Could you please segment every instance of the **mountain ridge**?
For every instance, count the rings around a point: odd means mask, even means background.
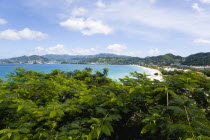
[[[158,65],[169,65],[173,64],[188,65],[193,65],[197,66],[210,65],[210,52],[203,53],[202,51],[201,53],[192,54],[186,57],[181,57],[183,56],[176,55],[169,53],[163,55],[146,57],[145,58],[128,56],[124,55],[120,55],[107,53],[102,53],[94,55],[70,55],[66,54],[62,55],[51,54],[43,55],[37,55],[25,56],[15,57],[7,59],[0,59],[0,63],[6,64],[15,63],[20,63],[41,64],[49,63],[68,64],[123,64],[121,65],[126,64],[126,65],[131,64],[137,64],[141,65],[145,64]]]
[[[108,53],[98,53],[100,54],[92,55],[71,55],[65,54],[61,55],[51,54],[42,55],[42,57],[44,57],[48,59],[57,60],[62,60],[60,59],[65,60],[79,60],[88,58],[101,57],[129,57],[131,56],[121,55],[114,54]]]

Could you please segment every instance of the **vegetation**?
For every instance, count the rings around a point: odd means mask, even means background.
[[[155,140],[160,139],[179,140],[210,140],[210,82],[205,75],[196,74],[195,72],[189,72],[178,75],[166,76],[164,82],[152,81],[146,77],[146,75],[135,72],[130,74],[135,78],[126,77],[120,80],[120,82],[115,82],[105,76],[109,73],[107,68],[102,72],[96,71],[93,75],[90,68],[85,68],[83,71],[77,70],[70,72],[64,72],[60,70],[55,70],[48,74],[41,73],[21,68],[17,68],[14,73],[9,74],[6,80],[0,80],[0,140],[26,140],[30,139],[35,140],[41,139],[58,140],[92,140],[96,139],[105,140],[121,139],[130,140],[140,139],[147,140]]]
[[[90,58],[105,57],[127,57],[129,56],[119,55],[107,53],[99,53],[101,54],[91,55],[58,55],[52,54],[44,55],[42,56],[50,60],[62,60],[66,61],[71,60],[82,60]]]
[[[35,64],[39,62],[48,62],[49,60],[48,59],[41,56],[35,55],[31,55],[33,56],[26,56],[16,57],[9,59],[4,59],[0,60],[0,63],[9,63],[7,64],[14,63],[28,63],[33,62]]]
[[[204,74],[209,77],[210,77],[210,69],[202,69],[204,70],[200,70],[198,71]]]
[[[210,53],[196,53],[198,54],[194,54],[187,57],[183,63],[183,64],[187,65],[202,66],[210,65]]]
[[[186,73],[182,70],[177,70],[171,71],[167,71],[163,69],[160,69],[161,73],[164,75],[178,75]]]
[[[144,59],[144,63],[146,64],[161,65],[168,65],[176,63],[178,63],[182,62],[183,58],[184,57],[179,56],[175,56],[175,55],[169,53],[169,54],[162,55],[158,56],[149,57]]]
[[[16,57],[8,59],[2,59],[1,58],[0,63],[4,63],[8,64],[13,63],[13,64],[22,63],[32,63],[37,64],[37,63],[41,64],[50,63],[69,64],[76,64],[81,63],[79,64],[85,63],[82,61],[88,59],[92,58],[96,58],[101,57],[105,58],[112,57],[118,57],[122,58],[129,57],[129,56],[118,55],[112,54],[100,53],[102,54],[92,55],[56,55],[52,54],[40,56],[37,55],[27,56]]]
[[[91,58],[80,61],[80,63],[87,64],[93,63],[100,64],[113,64],[124,65],[137,64],[141,64],[142,58],[134,57],[94,57],[96,58]]]
[[[136,57],[121,57],[117,56],[103,57],[94,57],[92,58],[84,59],[78,62],[78,63],[87,64],[93,63],[102,64],[118,64],[123,65],[136,64],[143,65],[147,64],[152,65],[168,65],[176,63],[181,62],[183,58],[180,56],[176,56],[172,54],[164,54],[166,55],[162,55],[153,57],[142,58]]]
[[[172,54],[168,54],[156,56],[143,58],[126,56],[121,55],[109,54],[104,53],[106,54],[101,53],[103,54],[91,55],[47,55],[39,56],[35,55],[29,56],[25,56],[8,59],[4,59],[0,60],[0,63],[32,63],[30,62],[37,63],[51,63],[72,64],[88,64],[92,63],[101,64],[113,64],[126,65],[130,64],[149,65],[158,65],[162,66],[169,65],[182,65],[180,64],[191,66],[191,65],[198,66],[210,65],[210,53],[200,53],[192,55],[191,55],[187,57],[176,56]]]

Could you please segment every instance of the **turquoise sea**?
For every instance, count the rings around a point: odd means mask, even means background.
[[[16,67],[20,67],[41,72],[44,71],[42,72],[48,73],[55,69],[60,69],[64,71],[72,71],[76,69],[81,70],[82,70],[86,67],[90,67],[93,68],[93,71],[99,70],[97,71],[103,71],[103,68],[108,68],[109,70],[108,77],[112,78],[113,79],[117,79],[122,78],[126,76],[129,76],[129,73],[132,72],[136,71],[140,73],[144,73],[145,71],[148,75],[149,71],[145,70],[142,68],[137,66],[129,65],[95,65],[77,64],[0,64],[0,78],[2,78],[9,73],[13,72],[15,68]]]

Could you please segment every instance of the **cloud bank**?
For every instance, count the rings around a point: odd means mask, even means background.
[[[26,28],[20,31],[17,31],[12,29],[8,29],[1,32],[0,33],[0,40],[24,40],[22,39],[31,40],[38,40],[45,39],[49,36],[48,35],[39,31],[35,31],[28,28]]]
[[[103,34],[107,35],[113,32],[112,28],[107,25],[106,25],[100,21],[92,20],[92,19],[76,18],[71,18],[65,21],[60,23],[60,25],[67,28],[71,30],[79,31],[84,35]]]
[[[48,48],[41,46],[39,46],[34,49],[33,52],[34,53],[38,55],[53,54],[64,55],[62,54],[75,55],[88,55],[93,53],[98,50],[94,48],[87,49],[81,48],[68,49],[62,44],[57,44],[57,45],[50,47],[46,47]]]

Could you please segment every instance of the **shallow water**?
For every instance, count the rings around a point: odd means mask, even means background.
[[[140,73],[151,73],[148,71],[141,67],[130,65],[96,65],[78,64],[0,64],[0,78],[2,78],[8,74],[14,71],[15,67],[20,67],[25,68],[27,69],[41,72],[42,71],[46,73],[48,73],[55,69],[60,69],[64,71],[72,71],[76,69],[81,70],[82,70],[86,67],[90,67],[93,68],[93,71],[103,71],[103,68],[108,68],[109,70],[108,77],[112,78],[113,79],[117,79],[122,78],[126,76],[129,76],[129,73],[132,72],[136,71]]]

